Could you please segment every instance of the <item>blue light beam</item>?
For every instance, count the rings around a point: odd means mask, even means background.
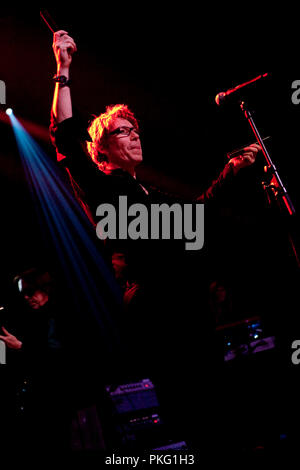
[[[38,219],[43,229],[47,229],[50,234],[61,265],[74,297],[79,302],[78,292],[83,293],[83,299],[96,319],[99,326],[101,335],[109,350],[113,350],[115,342],[120,340],[112,316],[111,307],[107,307],[107,291],[108,299],[112,299],[118,309],[122,303],[122,295],[121,290],[114,277],[112,272],[107,266],[96,246],[91,228],[91,224],[86,215],[73,194],[66,184],[60,169],[47,155],[27,132],[15,116],[11,113],[10,118],[24,170],[38,215]],[[92,266],[93,276],[90,271]]]

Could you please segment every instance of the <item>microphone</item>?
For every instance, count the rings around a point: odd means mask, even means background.
[[[265,73],[265,74],[260,75],[251,80],[236,86],[236,87],[230,89],[225,92],[221,92],[216,95],[215,100],[215,101],[218,106],[225,102],[228,96],[242,88],[256,81],[266,77],[270,74],[269,73]]]

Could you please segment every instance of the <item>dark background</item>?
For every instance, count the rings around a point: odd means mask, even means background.
[[[297,211],[300,203],[299,174],[298,124],[300,108],[291,102],[292,82],[300,77],[291,70],[280,71],[268,62],[253,59],[248,47],[243,47],[244,36],[238,34],[233,44],[212,17],[198,18],[189,10],[147,7],[143,13],[129,4],[74,9],[52,7],[48,9],[61,29],[66,29],[75,40],[78,48],[71,70],[73,102],[81,112],[95,114],[103,112],[107,104],[126,103],[134,111],[141,125],[144,162],[139,171],[142,180],[187,197],[193,196],[209,185],[226,163],[226,153],[254,141],[253,134],[236,100],[220,108],[214,100],[216,94],[253,78],[261,73],[270,72],[270,77],[245,89],[241,95],[253,110],[255,122],[262,136],[271,136],[267,147]],[[298,285],[299,277],[284,231],[286,221],[268,209],[261,185],[264,161],[261,154],[253,167],[240,173],[228,197],[220,202],[218,208],[207,214],[205,246],[201,252],[193,254],[194,282],[198,279],[205,296],[210,281],[220,277],[225,279],[232,291],[242,317],[249,313],[262,314],[273,331],[287,331],[287,338],[297,339]],[[6,81],[7,105],[12,107],[17,117],[40,125],[47,130],[54,87],[51,79],[56,70],[52,47],[52,35],[40,18],[38,9],[28,7],[4,12],[0,18],[0,79]],[[6,116],[2,114],[0,159],[1,225],[1,261],[0,280],[4,287],[1,297],[5,301],[6,289],[15,273],[42,260],[50,264],[54,261],[45,250],[13,135]],[[288,339],[279,358],[289,371],[290,344]],[[37,140],[50,156],[55,157],[55,151],[47,138]],[[204,301],[188,306],[199,316]],[[199,327],[199,342],[203,333]]]

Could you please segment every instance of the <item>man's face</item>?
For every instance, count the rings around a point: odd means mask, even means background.
[[[106,142],[104,152],[107,155],[109,163],[125,169],[127,171],[134,169],[136,165],[142,161],[142,150],[139,135],[132,124],[127,120],[123,118],[117,118],[110,127],[109,131],[109,135]],[[128,128],[133,130],[126,136],[126,130],[128,133]],[[115,131],[117,133],[110,134]]]
[[[40,308],[47,303],[49,298],[47,293],[44,292],[40,290],[37,290],[32,293],[28,293],[24,292],[24,298],[27,304],[34,310],[36,310]]]

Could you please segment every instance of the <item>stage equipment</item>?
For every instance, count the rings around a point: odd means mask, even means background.
[[[162,418],[159,402],[154,385],[150,379],[144,379],[138,382],[119,385],[110,385],[106,387],[106,392],[112,418],[112,425],[111,430],[113,442],[120,448],[125,449],[133,449],[148,450],[168,445],[173,443],[168,427]]]
[[[274,198],[280,210],[295,218],[295,209],[288,193],[280,177],[277,169],[270,156],[258,129],[253,119],[252,113],[249,109],[244,100],[239,99],[239,104],[242,111],[249,124],[252,131],[257,141],[261,147],[264,157],[266,161],[265,170],[266,177],[262,184],[267,196],[268,203],[271,205]],[[269,74],[263,74],[249,81],[237,86],[236,87],[216,96],[216,101],[218,105],[227,96],[262,78],[269,76]],[[288,238],[298,269],[300,269],[300,259],[298,255],[296,246],[292,235],[289,230],[287,230]]]
[[[216,332],[218,347],[222,354],[225,362],[233,361],[233,360],[241,358],[243,356],[250,356],[265,351],[275,349],[276,345],[276,340],[275,335],[267,334],[263,325],[260,317],[252,317],[229,324],[220,325],[216,328]]]
[[[245,87],[263,78],[265,78],[269,76],[269,75],[270,74],[267,73],[260,75],[251,80],[248,81],[236,86],[236,87],[230,89],[225,92],[221,92],[215,96],[215,101],[218,106],[222,104],[222,103],[226,101],[227,97]]]
[[[252,114],[244,101],[240,101],[240,107],[252,130],[261,148],[266,161],[265,171],[266,177],[265,181],[262,182],[263,188],[265,190],[270,206],[274,195],[275,200],[281,211],[285,211],[290,216],[295,217],[296,213],[290,197],[280,177],[277,169],[271,158],[258,130],[253,119]],[[300,259],[297,252],[296,246],[291,233],[288,230],[288,237],[292,251],[294,255],[298,269],[300,269]]]
[[[181,441],[179,442],[175,442],[158,448],[152,449],[155,451],[176,451],[189,449],[185,441]]]

